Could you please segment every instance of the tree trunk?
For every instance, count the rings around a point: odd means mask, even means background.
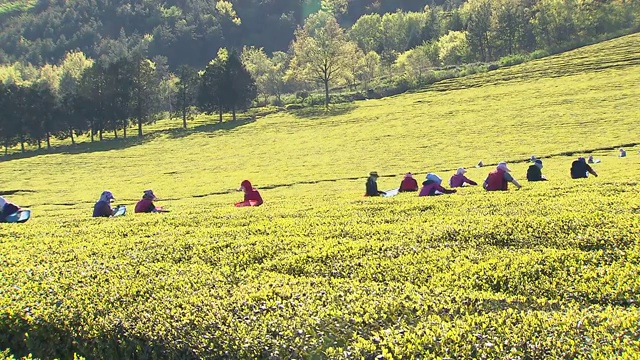
[[[48,131],[46,134],[47,149],[50,150],[51,150],[50,138],[50,134]]]
[[[75,141],[73,128],[69,128],[71,141],[72,141],[72,145],[75,145],[76,144]]]
[[[328,107],[329,105],[330,98],[329,95],[329,80],[325,78],[324,80],[325,94],[325,107]]]
[[[128,125],[126,121],[125,124],[123,126],[123,138],[126,139],[127,137],[127,125]]]
[[[186,129],[187,127],[187,109],[185,106],[182,111],[183,123],[183,128]]]
[[[24,140],[25,139],[21,138],[21,152],[24,153],[25,151]]]
[[[235,104],[232,109],[232,117],[233,121],[236,121],[236,111]]]
[[[119,139],[118,138],[117,128],[114,128],[114,135],[115,139]]]
[[[93,129],[94,128],[90,129],[91,140],[90,140],[92,144],[94,141],[94,137],[95,133]]]
[[[140,117],[138,120],[138,137],[142,137],[143,136],[142,127],[142,120]]]
[[[41,150],[42,149],[41,140],[42,139],[38,139],[38,149]]]
[[[103,129],[100,129],[99,132],[99,140],[102,141],[103,141]]]
[[[219,122],[222,123],[223,119],[223,113],[221,108],[219,111]]]

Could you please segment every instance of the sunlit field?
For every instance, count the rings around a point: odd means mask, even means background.
[[[640,358],[640,187],[639,123],[640,117],[640,35],[632,35],[519,66],[437,84],[423,91],[322,109],[306,109],[216,125],[201,117],[186,131],[171,129],[181,121],[161,121],[149,127],[147,139],[112,140],[97,144],[62,147],[50,155],[33,154],[0,163],[1,192],[9,200],[34,211],[27,224],[0,224],[0,348],[7,355],[53,358],[161,358],[449,358],[453,359]],[[460,189],[456,194],[421,198],[409,193],[389,198],[363,198],[367,173],[376,170],[382,175],[378,182],[382,190],[397,188],[405,172],[412,171],[421,182],[427,172],[437,172],[446,182],[460,165],[469,168],[468,177],[481,183],[498,161],[507,161],[523,189],[489,194],[479,186]],[[91,218],[93,204],[105,188],[130,210],[125,217],[106,219]],[[590,154],[603,161],[593,166],[600,176],[571,181],[568,172],[573,159]],[[243,195],[234,191],[246,177],[260,190],[266,204],[256,208],[233,208]],[[151,187],[170,214],[132,214],[136,200]],[[543,158],[547,183],[527,183],[525,176],[531,154]],[[627,158],[617,158],[620,145],[627,149]],[[488,166],[474,168],[480,159]]]

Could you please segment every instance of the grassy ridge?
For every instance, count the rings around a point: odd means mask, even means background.
[[[27,12],[36,5],[36,1],[24,0],[12,1],[8,1],[2,0],[0,3],[0,18],[4,16],[13,15],[17,13]]]
[[[450,83],[450,91],[428,91],[334,108],[331,114],[307,110],[296,114],[275,114],[253,122],[201,127],[202,132],[162,131],[168,124],[157,123],[157,136],[145,143],[121,143],[122,147],[46,155],[0,163],[4,191],[17,190],[9,199],[33,208],[35,217],[23,226],[0,226],[0,310],[0,345],[19,355],[31,352],[40,357],[68,357],[75,352],[91,358],[291,357],[370,358],[420,357],[425,358],[637,358],[639,346],[640,226],[639,147],[627,149],[630,157],[618,159],[615,150],[597,151],[599,177],[573,182],[567,175],[572,157],[561,153],[637,142],[639,64],[633,62],[637,34],[557,57]],[[533,154],[545,157],[546,183],[526,184],[522,190],[490,195],[476,187],[438,198],[418,198],[412,193],[388,199],[363,198],[364,174],[373,169],[385,174],[439,172],[446,180],[459,165],[524,159]],[[151,186],[173,212],[108,219],[90,219],[92,203],[105,187],[131,208],[142,190]],[[227,192],[248,177],[261,188],[266,205],[253,209],[236,209],[229,205],[241,195]],[[597,64],[622,62],[627,65],[595,69],[586,54],[601,58]],[[472,169],[468,176],[481,183],[490,168]],[[381,177],[382,189],[397,187],[400,177]],[[527,163],[512,164],[514,176],[523,181]],[[576,70],[560,77],[563,68]]]

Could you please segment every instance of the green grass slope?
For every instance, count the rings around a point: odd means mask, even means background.
[[[0,20],[4,17],[12,15],[16,15],[28,11],[36,5],[36,1],[24,0],[11,1],[9,0],[2,0],[0,3]]]
[[[309,109],[295,114],[277,114],[251,121],[201,126],[197,132],[167,131],[168,123],[159,123],[149,141],[111,143],[0,163],[2,190],[9,199],[34,210],[34,218],[25,225],[0,225],[0,347],[14,354],[69,358],[74,352],[90,358],[376,358],[621,358],[637,358],[639,346],[640,227],[639,146],[628,146],[628,158],[616,158],[616,145],[638,143],[640,35],[633,35],[516,67],[439,84],[427,91],[335,108],[329,113]],[[548,183],[525,183],[527,163],[512,163],[513,175],[525,184],[523,190],[489,194],[477,187],[465,188],[452,195],[426,199],[405,193],[392,198],[363,198],[365,176],[371,169],[390,176],[378,180],[383,189],[398,187],[401,172],[438,172],[446,181],[457,166],[524,160],[532,154],[543,157]],[[110,189],[130,209],[145,188],[153,188],[172,212],[103,219],[90,218],[92,205],[103,189]],[[259,187],[267,203],[260,208],[237,209],[232,206],[242,195],[229,192],[247,177]],[[594,166],[600,177],[571,181],[567,172],[573,158],[590,150],[603,162]],[[469,170],[469,177],[481,183],[491,168]]]

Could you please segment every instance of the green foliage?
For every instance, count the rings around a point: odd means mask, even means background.
[[[324,13],[318,13],[308,18],[303,28],[296,30],[296,38],[292,44],[293,57],[291,61],[291,77],[313,81],[323,85],[325,92],[325,106],[329,105],[329,83],[344,78],[348,73],[351,57],[357,46],[349,42],[335,18]]]
[[[149,141],[103,143],[99,148],[0,162],[0,174],[14,174],[3,178],[3,191],[16,190],[6,198],[34,210],[30,223],[0,225],[0,348],[4,357],[71,358],[76,354],[89,358],[145,359],[160,358],[445,358],[638,358],[639,344],[640,229],[638,180],[640,169],[639,145],[627,146],[628,158],[616,158],[616,150],[595,150],[599,177],[575,181],[568,177],[570,161],[589,150],[637,142],[639,67],[636,48],[640,35],[633,35],[538,61],[436,84],[428,91],[345,105],[274,114],[237,127],[233,121],[214,126],[205,115],[191,121],[201,132],[173,132],[169,120],[148,125]],[[547,183],[525,183],[522,190],[490,194],[478,187],[462,188],[455,195],[427,198],[405,193],[392,198],[362,198],[366,173],[378,170],[380,189],[397,188],[403,173],[411,171],[421,178],[428,172],[437,172],[446,180],[460,165],[469,167],[468,177],[481,183],[492,167],[472,168],[481,158],[486,164],[508,159],[516,179],[522,180],[532,153],[543,158]],[[153,188],[170,214],[129,214],[122,218],[92,219],[91,207],[101,191],[108,188],[131,209],[144,189]],[[231,205],[243,195],[231,192],[245,177],[255,182],[266,202],[262,207],[238,209]]]

